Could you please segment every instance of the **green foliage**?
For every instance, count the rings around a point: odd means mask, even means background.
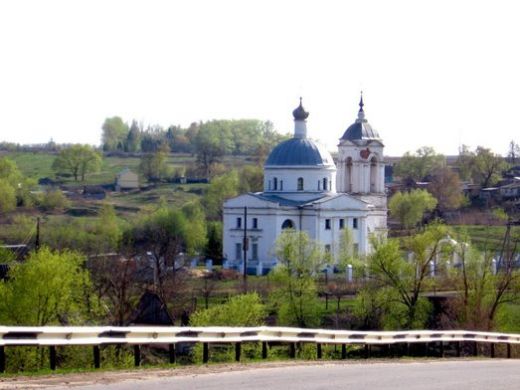
[[[139,168],[140,172],[149,180],[154,179],[159,179],[167,177],[169,173],[167,168],[166,161],[168,155],[168,151],[163,147],[153,153],[149,153],[145,154],[141,157]]]
[[[223,229],[222,222],[218,221],[209,221],[207,224],[207,235],[208,239],[205,254],[206,256],[212,259],[221,260],[222,256],[223,241],[222,234]]]
[[[257,293],[249,293],[231,297],[227,303],[212,306],[211,308],[196,311],[190,318],[190,326],[257,326],[263,324],[266,314],[266,309]]]
[[[52,167],[55,172],[58,175],[66,173],[72,175],[77,182],[79,177],[83,182],[87,173],[95,172],[99,170],[102,160],[101,155],[90,146],[88,145],[84,145],[76,144],[61,151],[54,161]]]
[[[44,247],[37,252],[32,252],[24,262],[11,266],[10,279],[0,284],[0,323],[7,325],[28,325],[40,326],[56,324],[80,324],[86,319],[88,300],[90,296],[90,281],[88,273],[83,267],[84,257],[78,253],[66,251],[61,253],[52,251]]]
[[[385,317],[386,325],[402,328],[417,328],[424,326],[430,307],[421,294],[425,290],[433,287],[434,279],[429,277],[431,264],[436,260],[438,269],[446,259],[447,254],[446,250],[454,250],[441,244],[447,236],[449,230],[443,225],[429,225],[424,232],[408,238],[403,241],[403,245],[409,258],[405,259],[401,251],[399,240],[394,239],[384,240],[372,240],[374,251],[368,257],[368,265],[369,275],[377,287],[388,289],[387,296],[392,298],[392,311]]]
[[[46,211],[61,210],[68,208],[70,204],[69,200],[64,196],[62,191],[58,189],[50,190],[45,192],[39,201],[39,205],[42,209]]]
[[[506,170],[508,165],[501,155],[493,153],[491,149],[480,146],[478,146],[474,152],[464,145],[459,153],[457,164],[461,173],[461,177],[467,180],[472,179],[475,184],[480,184],[483,188],[495,185],[502,178],[502,172]]]
[[[437,201],[427,190],[417,189],[409,192],[398,192],[393,195],[388,204],[391,216],[399,220],[401,226],[408,229],[417,225],[422,219],[425,212],[433,210],[437,204]]]
[[[0,179],[0,213],[6,213],[12,211],[16,208],[16,193],[15,189],[11,186],[7,180]]]
[[[12,211],[17,205],[22,206],[31,206],[33,201],[30,191],[35,185],[34,181],[23,176],[19,170],[15,162],[5,157],[0,159],[0,212],[5,212]]]
[[[430,147],[423,146],[416,151],[414,155],[409,152],[405,153],[395,167],[394,174],[405,180],[420,181],[424,180],[426,176],[432,173],[436,170],[445,166],[446,162],[445,156],[436,153],[434,149]]]
[[[127,123],[126,125],[120,117],[116,116],[115,117],[107,118],[104,122],[102,126],[102,144],[104,150],[123,150],[129,129]]]
[[[225,125],[225,121],[212,121],[201,124],[195,140],[195,151],[198,163],[207,177],[211,177],[211,166],[215,163],[219,162],[223,156],[232,152],[234,146],[232,141],[233,135],[231,129]]]
[[[220,220],[222,217],[222,206],[224,201],[238,195],[239,178],[237,173],[234,169],[233,171],[213,179],[210,184],[204,195],[202,202],[207,212],[208,218],[215,220]]]
[[[283,325],[293,325],[301,327],[310,327],[320,325],[319,303],[317,295],[316,278],[326,262],[325,255],[321,245],[311,239],[306,232],[287,229],[277,238],[275,245],[275,255],[279,263],[272,273],[272,277],[278,287],[271,297],[271,301],[278,312],[278,322]]]
[[[242,168],[240,172],[239,179],[239,186],[238,191],[239,193],[254,192],[259,192],[263,190],[263,168],[258,165],[255,166],[251,165],[247,165]]]

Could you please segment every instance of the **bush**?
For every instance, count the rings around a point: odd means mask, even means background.
[[[40,201],[40,206],[44,211],[62,210],[69,207],[70,203],[68,199],[64,196],[62,190],[51,190],[46,192],[43,196]]]

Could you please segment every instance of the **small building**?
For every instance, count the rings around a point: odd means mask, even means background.
[[[124,168],[116,177],[116,181],[115,185],[116,191],[126,190],[133,189],[139,189],[139,180],[138,175],[127,168]]]
[[[502,198],[503,199],[513,199],[520,198],[520,181],[516,182],[515,182],[499,187],[499,191]]]

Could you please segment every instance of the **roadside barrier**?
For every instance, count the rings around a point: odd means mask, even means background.
[[[235,345],[235,359],[239,362],[241,355],[241,343],[260,342],[262,346],[262,358],[267,359],[269,344],[289,343],[289,355],[294,359],[296,343],[316,343],[317,358],[322,358],[322,345],[333,344],[342,346],[341,357],[347,358],[346,345],[364,345],[366,357],[370,357],[370,346],[378,345],[388,347],[397,344],[405,344],[408,348],[414,344],[422,343],[426,346],[432,343],[439,347],[441,357],[444,353],[444,345],[454,344],[457,356],[461,356],[461,342],[472,342],[474,354],[478,353],[478,343],[488,344],[490,348],[490,356],[495,358],[495,344],[506,344],[506,357],[511,358],[511,345],[520,344],[520,334],[457,330],[445,331],[420,330],[398,331],[356,331],[312,329],[281,327],[153,327],[134,326],[130,327],[30,327],[0,326],[0,372],[4,372],[6,363],[5,348],[21,346],[30,346],[49,347],[50,369],[56,369],[56,346],[93,346],[94,368],[100,368],[100,345],[132,345],[134,349],[134,364],[139,367],[141,360],[140,345],[168,345],[170,363],[174,363],[176,358],[175,346],[180,343],[203,343],[203,363],[209,362],[209,344],[223,344],[227,343]]]

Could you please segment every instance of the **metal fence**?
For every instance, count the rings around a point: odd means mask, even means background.
[[[370,345],[389,346],[400,344],[409,345],[421,343],[426,346],[432,343],[439,347],[441,357],[445,346],[454,345],[457,357],[461,355],[461,343],[470,342],[476,355],[477,351],[478,343],[489,344],[490,357],[495,357],[495,345],[503,343],[506,347],[506,357],[511,358],[511,345],[520,344],[520,334],[514,334],[458,330],[446,331],[417,330],[403,331],[355,331],[274,327],[160,327],[32,327],[0,326],[0,372],[5,371],[5,348],[21,346],[49,347],[50,369],[56,369],[56,346],[92,346],[94,367],[100,368],[100,345],[132,345],[134,349],[134,362],[137,367],[141,362],[140,345],[168,345],[170,363],[174,363],[176,358],[175,346],[180,343],[203,343],[203,363],[209,362],[209,345],[214,344],[235,344],[235,360],[240,361],[242,343],[262,343],[262,358],[267,358],[270,345],[288,344],[290,357],[295,358],[295,346],[299,343],[316,343],[317,358],[322,358],[322,345],[341,345],[341,358],[347,358],[346,345],[364,345],[367,358],[370,354]]]

